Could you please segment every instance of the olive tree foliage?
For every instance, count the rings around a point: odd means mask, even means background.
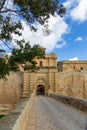
[[[18,65],[19,63],[24,64],[29,61],[31,63],[30,66],[27,66],[26,69],[34,69],[36,65],[34,59],[36,56],[39,57],[44,57],[44,52],[40,47],[39,45],[33,45],[35,46],[31,47],[28,41],[27,44],[24,39],[21,40],[13,39],[13,35],[11,34],[15,34],[19,36],[19,37],[22,35],[20,30],[24,30],[23,29],[20,18],[18,21],[13,21],[12,19],[12,15],[14,15],[21,18],[22,19],[30,26],[31,30],[37,31],[35,30],[37,30],[33,25],[33,23],[38,22],[42,25],[43,25],[48,22],[50,15],[54,15],[56,11],[58,15],[65,13],[65,8],[62,6],[58,7],[58,0],[11,0],[13,2],[13,6],[11,9],[9,5],[8,7],[8,2],[9,0],[0,0],[0,44],[4,45],[10,49],[12,53],[12,54],[8,60],[8,64],[3,58],[0,58],[0,78],[4,78],[7,73],[8,75],[10,70],[17,71],[18,69]],[[11,45],[13,41],[15,41],[19,47],[17,48],[16,49],[13,45],[12,47]],[[5,49],[0,48],[0,53],[6,52],[5,51]]]

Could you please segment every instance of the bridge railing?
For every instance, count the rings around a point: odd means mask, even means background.
[[[57,100],[69,105],[77,108],[83,111],[87,112],[87,99],[79,99],[71,97],[69,97],[61,95],[54,94],[50,94],[50,98],[51,97]]]
[[[25,98],[27,99],[22,99],[24,100],[19,103],[21,104],[18,104],[18,105],[14,110],[10,112],[10,114],[4,117],[0,120],[0,130],[26,130],[29,118],[30,111],[32,106],[33,99],[33,95],[30,95],[32,96]]]

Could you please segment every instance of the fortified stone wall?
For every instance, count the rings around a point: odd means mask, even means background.
[[[7,80],[5,80],[1,79],[0,82],[0,112],[3,113],[4,113],[8,110],[12,109],[13,108],[15,104],[19,103],[21,95],[21,89],[23,82],[22,84],[23,80],[22,81],[23,76],[22,73],[18,72],[19,73],[10,72],[10,74],[11,75],[7,76]]]
[[[57,58],[56,54],[52,53],[50,54],[45,54],[45,58],[39,59],[40,58],[35,58],[36,63],[37,61],[37,66],[40,67],[56,67],[57,65]]]
[[[55,89],[56,89],[55,92],[56,93],[60,95],[69,96],[70,96],[78,98],[87,98],[87,71],[82,71],[84,72],[61,72],[56,74]]]
[[[41,68],[35,73],[29,73],[28,71],[23,74],[25,75],[24,78],[23,94],[26,98],[26,95],[30,95],[28,94],[34,91],[36,95],[36,93],[38,85],[43,85],[45,88],[45,94],[50,93],[56,93],[60,95],[76,97],[77,98],[87,98],[87,71],[75,72],[58,72],[58,68],[54,67],[55,68],[49,68],[45,67],[47,68],[42,68],[41,70]]]
[[[24,71],[22,76],[22,72],[18,73],[15,73],[11,72],[9,77],[8,75],[8,81],[0,80],[0,106],[1,110],[2,108],[6,109],[8,108],[10,109],[16,104],[20,101],[21,93],[22,95],[22,97],[27,97],[30,93],[34,92],[35,96],[36,95],[40,87],[44,92],[44,94],[52,93],[56,93],[60,95],[76,97],[77,98],[87,98],[87,61],[68,61],[58,62],[58,67],[57,64],[57,58],[56,54],[52,53],[50,54],[46,54],[44,59],[42,59],[36,58],[35,61],[37,62],[37,66],[40,68],[36,72]],[[21,91],[21,89],[22,83],[23,85],[23,87]],[[23,75],[23,79],[22,81],[22,77]],[[23,84],[22,82],[23,80]],[[22,93],[20,92],[22,91]]]
[[[48,92],[50,86],[51,91],[54,92],[55,84],[55,74],[58,72],[57,67],[43,67],[41,68],[37,71],[35,72],[37,73],[34,73],[27,71],[24,72],[24,78],[23,82],[24,80],[23,89],[23,97],[27,97],[26,96],[30,94],[28,93],[35,92],[36,93],[38,85],[43,85],[45,88],[45,94],[49,93]]]
[[[12,71],[8,77],[8,80],[4,81],[5,80],[0,80],[0,110],[4,109],[3,113],[7,110],[9,110],[14,107],[15,104],[19,103],[21,95],[22,93],[24,97],[28,96],[31,92],[35,92],[33,93],[36,94],[37,88],[40,84],[41,85],[45,87],[45,94],[49,93],[47,92],[53,93],[60,94],[58,95],[70,96],[78,98],[87,98],[87,71],[75,72],[58,72],[58,68],[56,67],[43,67],[45,68],[40,68],[35,74],[34,72],[32,73],[26,70],[22,76],[22,73],[13,73]],[[22,84],[23,81],[23,88],[21,88]],[[22,78],[23,75],[23,80]]]
[[[68,72],[75,71],[79,72],[83,70],[86,70],[87,72],[87,61],[61,61],[57,63],[58,69],[60,71]]]

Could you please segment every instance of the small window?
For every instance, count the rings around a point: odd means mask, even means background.
[[[44,66],[43,65],[41,60],[40,63],[40,67]]]
[[[75,66],[73,68],[75,71]]]
[[[80,70],[83,70],[83,67],[81,67]]]

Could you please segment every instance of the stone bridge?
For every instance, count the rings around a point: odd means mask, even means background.
[[[39,95],[37,96],[33,96],[33,93],[31,96],[24,99],[22,99],[22,100],[14,110],[10,112],[11,113],[0,120],[0,130],[87,130],[87,101],[84,100],[67,97],[68,98],[52,94],[50,96],[52,97],[43,96]],[[78,108],[81,109],[81,110],[76,109]],[[62,102],[58,101],[61,100]],[[83,110],[85,111],[80,111]],[[75,107],[73,107],[74,105]],[[77,108],[75,108],[76,106]],[[70,105],[67,105],[68,104]]]
[[[36,58],[35,60],[37,63],[37,67],[40,67],[39,68],[36,72],[26,71],[20,69],[21,73],[15,73],[15,75],[12,71],[8,77],[8,81],[6,81],[0,80],[0,105],[1,105],[0,109],[4,108],[4,113],[7,108],[10,110],[17,104],[18,104],[16,108],[10,112],[10,114],[4,117],[0,120],[0,130],[87,130],[87,77],[87,61],[75,61],[58,62],[57,64],[57,58],[56,54],[52,53],[50,54],[46,54],[44,59],[42,59]],[[54,93],[59,94],[65,96],[59,96],[54,94]],[[22,96],[21,103],[20,101],[21,95]],[[42,94],[43,96],[38,95],[38,94]],[[73,97],[68,97],[71,96]]]

